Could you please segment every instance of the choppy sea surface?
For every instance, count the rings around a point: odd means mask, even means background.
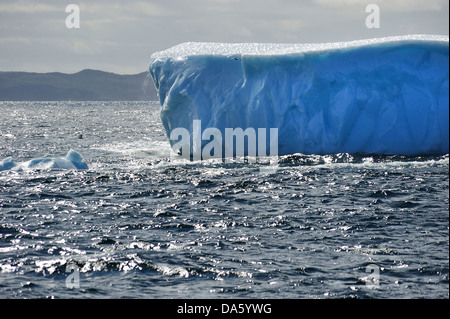
[[[449,298],[449,157],[358,156],[347,154],[328,156],[295,155],[280,157],[278,170],[272,174],[262,174],[258,163],[225,163],[215,160],[191,162],[169,156],[169,145],[159,118],[159,105],[155,102],[0,102],[0,160],[11,156],[17,163],[36,157],[63,157],[70,148],[81,153],[89,166],[89,170],[33,170],[0,172],[0,298]]]

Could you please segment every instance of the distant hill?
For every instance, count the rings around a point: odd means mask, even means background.
[[[112,73],[87,69],[74,74],[56,73],[3,72],[0,72],[0,100],[4,101],[8,100],[19,101],[51,101],[62,100],[85,101],[89,100],[94,101],[111,101],[150,100],[157,100],[157,95],[153,81],[148,72],[145,72],[133,75],[120,75]]]

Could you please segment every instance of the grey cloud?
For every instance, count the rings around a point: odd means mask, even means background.
[[[444,0],[380,0],[381,16],[381,29],[367,29],[365,25],[365,6],[374,1],[350,0],[281,0],[275,1],[263,0],[214,0],[108,1],[104,0],[90,1],[72,1],[80,5],[81,12],[81,29],[69,29],[65,28],[65,3],[60,1],[2,0],[0,6],[0,70],[46,71],[75,72],[85,68],[91,68],[120,73],[137,73],[147,69],[150,53],[187,41],[242,42],[328,42],[414,33],[448,34],[448,1]]]

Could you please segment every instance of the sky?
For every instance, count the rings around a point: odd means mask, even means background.
[[[158,0],[152,1],[130,0],[94,0],[89,1],[75,0],[50,0],[46,1],[26,0],[0,0],[0,71],[55,72],[74,73],[88,68],[123,74],[134,74],[147,71],[151,54],[184,42],[247,42],[270,43],[305,43],[332,42],[411,34],[449,34],[449,0],[208,0]],[[68,4],[77,4],[80,10],[80,28],[66,28],[66,19],[71,13],[65,12]],[[365,12],[368,4],[376,4],[379,9],[379,28],[367,28],[366,19],[374,12]]]

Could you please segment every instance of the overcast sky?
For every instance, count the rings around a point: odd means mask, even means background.
[[[93,1],[61,0],[38,1],[26,0],[0,0],[0,71],[60,72],[73,73],[88,68],[124,74],[133,74],[148,70],[149,57],[153,53],[183,42],[195,41],[208,42],[261,42],[294,43],[331,42],[397,35],[414,34],[432,34],[449,35],[449,0],[259,0],[159,0],[151,1],[129,0],[124,1],[104,0]],[[65,22],[68,15],[64,10],[70,2],[80,6],[80,29],[68,29]],[[380,9],[380,28],[367,28],[365,23],[367,15],[366,5],[376,3]]]

